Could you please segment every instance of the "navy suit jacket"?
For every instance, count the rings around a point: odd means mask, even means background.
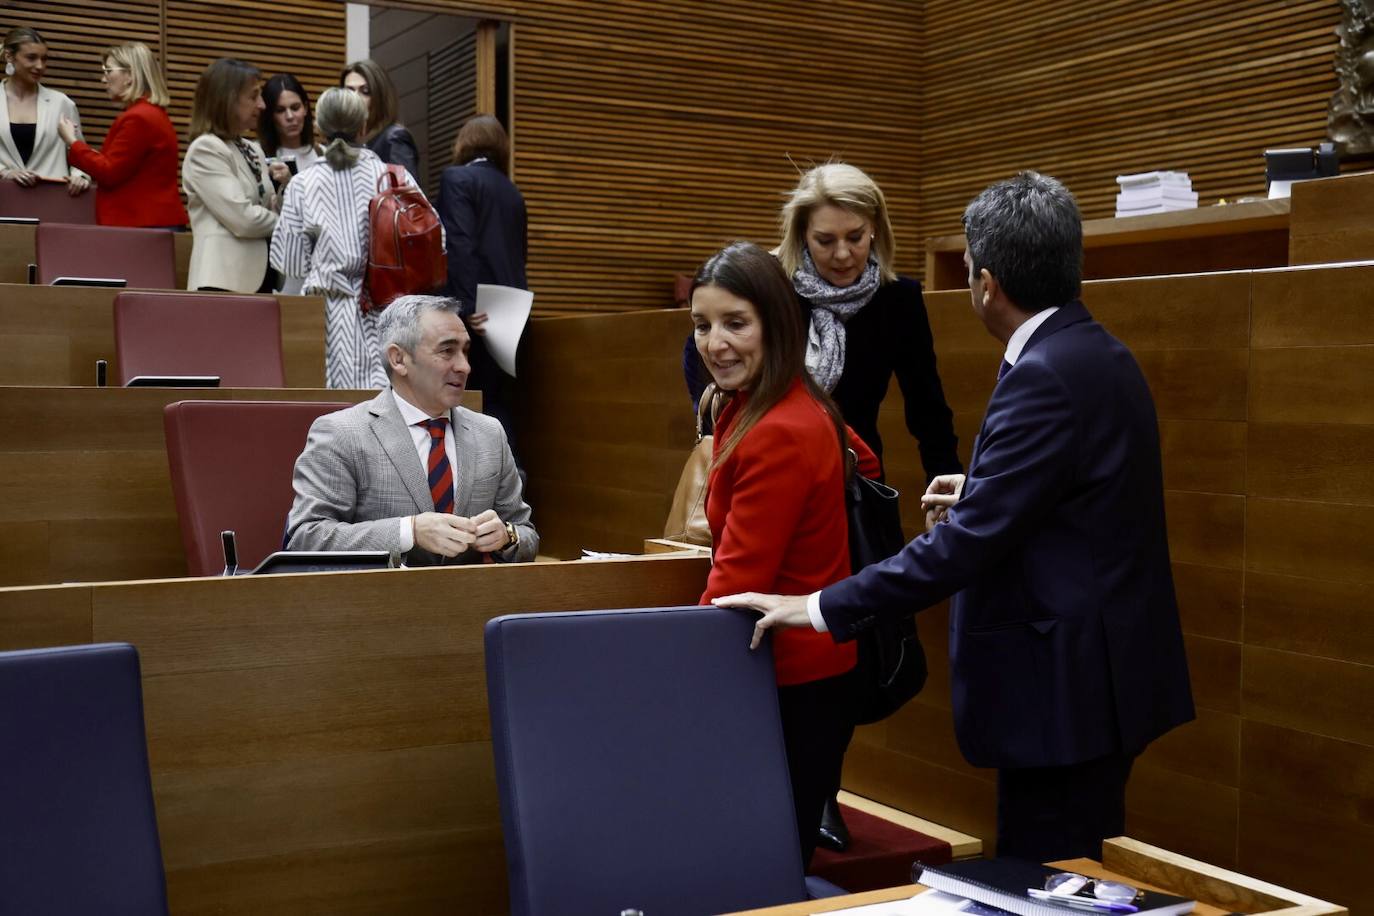
[[[437,208],[445,227],[449,294],[463,301],[465,315],[474,309],[478,283],[495,284],[527,289],[526,267],[527,253],[527,215],[525,202],[519,190],[499,166],[489,161],[476,161],[465,165],[448,167],[443,170]]]
[[[1166,537],[1158,427],[1150,390],[1130,351],[1093,320],[1081,303],[1072,301],[1038,327],[1013,368],[997,383],[974,449],[962,497],[942,523],[889,559],[822,591],[821,611],[836,640],[852,638],[883,614],[911,613],[953,595],[950,624],[951,693],[956,732],[963,755],[975,766],[1006,768],[1068,765],[1116,752],[1137,753],[1156,737],[1194,716]]]

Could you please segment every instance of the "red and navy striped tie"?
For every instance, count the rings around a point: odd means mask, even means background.
[[[452,513],[454,504],[453,481],[452,469],[445,450],[445,430],[448,424],[448,418],[424,420],[419,424],[426,428],[430,436],[430,449],[427,465],[429,486],[436,513]]]

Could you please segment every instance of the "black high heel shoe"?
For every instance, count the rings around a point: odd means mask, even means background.
[[[832,795],[824,805],[819,832],[818,845],[837,852],[845,852],[849,846],[851,839],[848,829],[843,819],[837,799]]]

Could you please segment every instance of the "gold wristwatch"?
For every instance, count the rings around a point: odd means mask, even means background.
[[[502,550],[510,550],[518,547],[520,540],[518,529],[511,523],[505,522],[504,524],[508,539],[508,543]]]

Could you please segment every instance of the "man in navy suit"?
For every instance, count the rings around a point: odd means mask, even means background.
[[[998,853],[1040,861],[1100,855],[1100,840],[1123,833],[1125,787],[1133,761],[1149,742],[1195,715],[1166,542],[1158,425],[1149,388],[1130,351],[1093,320],[1081,302],[1082,221],[1072,194],[1054,179],[1026,172],[986,190],[969,205],[963,217],[973,310],[1007,351],[966,476],[937,477],[924,498],[929,530],[892,558],[811,596],[732,595],[715,603],[763,610],[754,639],[771,626],[813,626],[840,641],[852,639],[881,615],[911,613],[952,595],[950,635],[952,705],[958,744],[971,765],[998,768]]]

